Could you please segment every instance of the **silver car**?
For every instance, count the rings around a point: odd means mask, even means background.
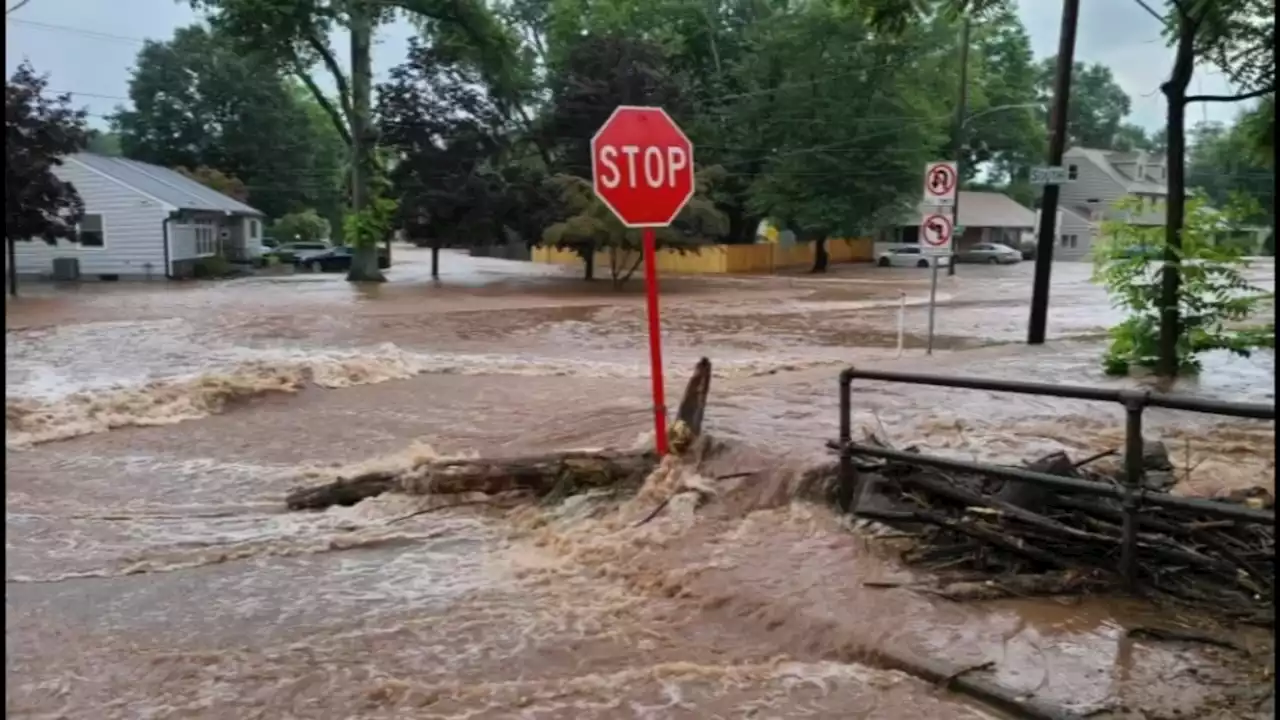
[[[978,243],[964,250],[957,254],[957,261],[964,263],[1003,264],[1014,264],[1022,261],[1022,255],[1020,251],[1006,245],[995,243]]]

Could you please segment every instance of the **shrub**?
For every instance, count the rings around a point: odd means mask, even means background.
[[[1248,209],[1234,202],[1224,213],[1209,208],[1201,196],[1192,196],[1187,203],[1181,249],[1177,251],[1178,263],[1164,263],[1163,227],[1134,226],[1122,221],[1104,222],[1102,240],[1094,246],[1094,280],[1105,285],[1114,306],[1125,308],[1129,317],[1109,330],[1111,343],[1102,360],[1105,372],[1115,375],[1127,374],[1133,367],[1153,368],[1157,365],[1161,306],[1161,275],[1168,270],[1179,273],[1180,287],[1177,301],[1180,320],[1177,354],[1179,372],[1195,373],[1201,368],[1197,356],[1211,350],[1225,350],[1248,357],[1252,348],[1275,345],[1273,335],[1243,325],[1269,294],[1250,285],[1241,271],[1247,266],[1241,246],[1215,240],[1241,225],[1239,220],[1248,216]],[[1139,211],[1137,202],[1121,201],[1118,209]]]
[[[198,259],[195,264],[193,271],[194,278],[217,278],[226,277],[234,274],[234,269],[230,263],[224,258],[220,256],[213,256]]]

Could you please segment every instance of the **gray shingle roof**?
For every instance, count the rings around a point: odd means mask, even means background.
[[[179,209],[220,212],[262,216],[262,212],[186,177],[178,172],[155,165],[117,157],[112,157],[91,153],[75,153],[71,158],[136,190],[154,197]]]
[[[959,194],[959,226],[970,227],[1020,228],[1031,229],[1036,226],[1036,217],[1034,212],[1001,193],[961,190]],[[928,206],[923,204],[918,206],[916,214],[903,219],[902,225],[917,225],[920,221],[920,216]]]

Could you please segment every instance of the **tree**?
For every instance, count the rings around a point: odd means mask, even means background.
[[[95,129],[90,129],[86,151],[98,154],[115,157],[123,155],[119,134],[111,131],[105,132]]]
[[[1165,232],[1165,260],[1161,275],[1161,306],[1158,374],[1173,378],[1179,370],[1178,349],[1187,329],[1182,319],[1179,301],[1182,275],[1186,270],[1180,263],[1187,191],[1186,158],[1187,143],[1185,117],[1187,105],[1194,102],[1236,102],[1275,94],[1275,0],[1169,0],[1165,16],[1156,15],[1164,24],[1167,38],[1174,48],[1174,58],[1169,78],[1161,87],[1167,104],[1166,121],[1168,156],[1168,199]],[[1198,60],[1207,60],[1217,65],[1240,90],[1239,94],[1223,96],[1189,96],[1188,91]]]
[[[503,174],[510,134],[501,106],[472,67],[455,61],[447,52],[415,40],[411,42],[407,62],[391,70],[389,82],[379,86],[377,116],[382,142],[398,156],[389,177],[398,201],[401,225],[416,239],[429,239],[433,251],[432,266],[433,277],[438,277],[438,255],[441,244],[505,243],[505,219],[513,199],[508,177]]]
[[[1089,65],[1078,61],[1073,64],[1068,112],[1068,147],[1075,146],[1103,149],[1125,149],[1121,144],[1133,141],[1132,126],[1126,126],[1124,121],[1131,111],[1131,99],[1117,83],[1110,68],[1100,63]],[[1052,98],[1053,80],[1057,63],[1055,56],[1043,60],[1040,66],[1040,97],[1047,110]]]
[[[372,45],[377,27],[400,13],[406,14],[441,45],[459,57],[474,63],[495,78],[510,70],[513,44],[482,3],[475,0],[190,0],[193,6],[207,11],[214,26],[239,41],[243,47],[268,53],[276,68],[293,73],[309,88],[351,149],[351,218],[344,222],[344,239],[355,249],[349,281],[385,281],[377,265],[377,245],[382,225],[380,198],[373,193],[377,185],[377,134],[372,115]],[[341,67],[329,37],[337,29],[345,29],[350,37],[349,72]],[[331,77],[338,92],[336,100],[327,96],[311,77],[311,69],[320,64]]]
[[[971,178],[979,167],[985,165],[999,178],[1009,183],[1026,179],[1028,168],[1040,163],[1047,141],[1046,125],[1042,120],[1042,114],[1024,106],[1042,101],[1039,92],[1039,67],[1035,64],[1029,36],[1012,8],[995,8],[987,11],[987,17],[973,28],[970,78],[971,89],[963,138],[967,147],[961,166],[967,178]]]
[[[326,241],[330,239],[330,223],[313,210],[308,210],[298,213],[291,213],[280,218],[271,227],[271,234],[277,240],[282,242],[303,241]]]
[[[1212,350],[1226,350],[1246,357],[1254,347],[1274,346],[1274,329],[1241,326],[1257,312],[1266,293],[1249,285],[1242,272],[1245,265],[1242,247],[1224,242],[1223,238],[1242,228],[1243,221],[1252,210],[1232,204],[1218,212],[1200,195],[1187,200],[1187,213],[1179,250],[1182,272],[1178,300],[1184,326],[1177,343],[1177,371],[1194,373],[1200,369],[1199,355]],[[1110,330],[1112,342],[1102,362],[1108,374],[1125,375],[1133,368],[1158,369],[1163,362],[1160,346],[1163,309],[1161,271],[1149,248],[1159,247],[1162,228],[1130,225],[1121,220],[1104,223],[1103,239],[1094,249],[1094,280],[1105,285],[1114,302],[1128,313],[1126,319]],[[1121,202],[1121,210],[1139,210],[1136,200]]]
[[[70,95],[47,96],[47,76],[37,75],[28,62],[23,62],[6,83],[6,119],[5,208],[10,294],[17,297],[16,242],[39,239],[54,245],[59,239],[75,240],[77,233],[77,226],[84,213],[83,203],[75,187],[55,176],[54,169],[62,164],[61,158],[84,149],[89,138],[85,111],[72,109]]]
[[[547,227],[542,237],[543,244],[575,250],[584,260],[586,279],[594,279],[594,254],[600,250],[608,251],[611,277],[615,288],[620,287],[633,275],[643,259],[641,231],[624,227],[610,209],[596,198],[590,180],[560,173],[548,180],[557,193],[563,219]],[[696,251],[698,247],[715,242],[728,231],[727,219],[706,197],[711,185],[722,175],[722,168],[706,168],[698,174],[695,194],[671,225],[654,231],[657,246],[674,248],[682,252]]]
[[[113,122],[126,157],[169,167],[211,168],[239,179],[249,195],[244,200],[272,217],[317,207],[328,216],[341,201],[341,161],[344,151],[340,139],[326,121],[319,123],[311,107],[315,102],[256,53],[240,48],[226,35],[198,25],[179,29],[168,42],[147,42],[139,53],[128,87],[134,108],[117,112]]]
[[[1275,178],[1272,170],[1254,159],[1248,123],[1250,116],[1245,112],[1230,127],[1220,123],[1199,123],[1191,130],[1188,151],[1187,187],[1200,191],[1214,207],[1226,207],[1236,195],[1250,198],[1257,211],[1240,219],[1258,225],[1271,224],[1275,205]]]
[[[249,193],[244,183],[237,178],[216,169],[203,166],[191,169],[180,166],[174,169],[181,174],[209,188],[241,202],[249,202]]]

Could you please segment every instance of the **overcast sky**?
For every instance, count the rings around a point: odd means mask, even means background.
[[[39,72],[50,74],[50,89],[75,92],[78,101],[88,105],[96,126],[127,94],[127,80],[142,38],[169,39],[175,29],[199,20],[187,4],[168,0],[33,0],[6,19],[6,77],[27,57]],[[1159,24],[1132,0],[1082,0],[1076,59],[1107,64],[1133,100],[1132,121],[1151,129],[1163,126],[1164,101],[1157,88],[1170,67],[1170,52],[1159,35]],[[1056,53],[1062,0],[1019,0],[1019,12],[1030,35],[1037,58]],[[381,30],[373,61],[378,76],[403,59],[406,41],[413,29],[402,23]],[[1230,120],[1239,108],[1223,104],[1193,105],[1189,120]],[[1229,90],[1220,75],[1201,69],[1192,85],[1192,92],[1214,93]],[[18,0],[5,0],[10,7]]]

